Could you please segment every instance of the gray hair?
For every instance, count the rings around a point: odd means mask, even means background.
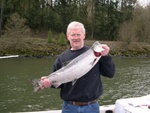
[[[83,24],[79,22],[75,21],[74,21],[70,23],[67,28],[67,34],[69,34],[69,30],[72,29],[81,28],[84,34],[85,34],[85,29]]]

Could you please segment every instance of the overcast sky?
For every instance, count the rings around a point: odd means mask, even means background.
[[[138,1],[142,6],[146,6],[146,5],[150,4],[150,0],[138,0]]]

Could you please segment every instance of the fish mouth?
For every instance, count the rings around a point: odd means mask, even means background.
[[[98,44],[95,46],[94,47],[93,52],[94,50],[94,54],[96,57],[100,57],[101,56],[101,52],[105,49],[103,49],[101,44],[98,42],[94,44]]]

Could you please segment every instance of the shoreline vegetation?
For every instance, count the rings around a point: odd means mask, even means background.
[[[53,41],[50,43],[48,43],[47,39],[37,38],[15,38],[17,39],[11,38],[0,38],[0,56],[12,55],[16,55],[16,54],[22,57],[35,57],[40,58],[45,57],[56,56],[62,52],[63,51],[69,48],[69,43],[65,44],[67,45],[62,45],[58,44],[57,40]],[[150,44],[141,42],[132,42],[128,44],[129,43],[118,41],[103,41],[97,40],[102,44],[107,44],[110,48],[110,55],[114,56],[132,57],[150,57]],[[85,45],[87,45],[91,46],[96,40],[85,40]]]
[[[66,38],[64,33],[66,32],[66,28],[69,22],[74,20],[82,22],[86,27],[86,39],[85,44],[90,46],[97,40],[101,43],[106,44],[111,48],[110,54],[113,56],[138,57],[150,57],[150,23],[150,18],[149,14],[150,10],[150,5],[143,7],[138,4],[135,0],[130,0],[130,3],[125,0],[122,2],[108,0],[108,2],[104,1],[98,1],[95,5],[95,1],[86,2],[82,3],[71,1],[64,2],[62,1],[55,1],[49,3],[43,0],[43,2],[39,1],[39,2],[32,0],[29,3],[24,0],[21,2],[1,2],[1,7],[4,9],[0,12],[3,12],[3,17],[1,18],[0,41],[0,56],[15,55],[19,55],[25,57],[43,57],[56,56],[69,47],[69,43],[65,40]],[[103,40],[113,40],[111,41],[101,41]],[[91,8],[94,7],[94,10]]]
[[[97,40],[103,44],[107,44],[110,48],[110,55],[114,56],[133,57],[150,57],[150,25],[149,27],[150,21],[150,16],[148,16],[150,11],[150,5],[144,8],[141,7],[135,4],[137,3],[132,1],[130,5],[126,2],[123,3],[123,9],[118,9],[118,2],[113,2],[111,1],[107,3],[103,2],[99,2],[99,4],[95,6],[96,12],[91,14],[91,12],[84,13],[90,8],[92,3],[90,2],[85,5],[87,5],[85,8],[84,4],[80,4],[81,6],[77,8],[72,6],[69,1],[68,3],[71,7],[63,7],[67,5],[62,2],[62,3],[58,5],[58,1],[52,2],[55,4],[48,4],[53,6],[52,11],[50,7],[46,7],[40,8],[41,2],[37,3],[30,7],[26,8],[25,6],[31,4],[23,1],[22,4],[26,4],[23,7],[14,3],[10,5],[10,13],[9,10],[3,10],[8,12],[4,13],[5,20],[3,18],[3,25],[0,31],[0,56],[14,55],[18,55],[24,57],[39,57],[37,58],[45,57],[56,56],[65,50],[69,48],[69,44],[66,40],[65,33],[67,25],[71,20],[77,20],[82,22],[86,27],[86,37],[85,44],[90,46]],[[66,8],[71,9],[72,13],[64,12]],[[11,6],[19,6],[12,12]],[[4,6],[9,6],[6,1]],[[114,40],[112,41],[102,41],[104,40]],[[132,7],[129,9],[128,4]],[[74,5],[77,6],[76,1]],[[3,7],[5,8],[9,9],[8,7]],[[69,17],[64,15],[70,15]],[[60,9],[60,11],[57,10]],[[21,2],[16,2],[17,3]]]

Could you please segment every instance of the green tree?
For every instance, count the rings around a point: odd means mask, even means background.
[[[133,12],[137,0],[86,0],[54,0],[56,1],[50,0],[19,0],[5,0],[4,5],[4,10],[3,23],[6,24],[7,20],[10,16],[13,13],[17,12],[21,17],[26,19],[27,20],[26,24],[32,29],[36,31],[37,30],[47,30],[51,29],[52,31],[59,32],[65,32],[68,24],[69,23],[74,20],[82,22],[85,25],[87,33],[87,37],[93,38],[94,39],[98,39],[115,40],[118,35],[118,31],[120,24],[133,18]]]
[[[64,46],[67,44],[67,41],[64,33],[62,32],[59,36],[59,40],[58,41],[59,45]]]
[[[48,32],[48,43],[51,43],[52,41],[52,31],[50,29]]]
[[[20,38],[25,37],[27,32],[28,32],[28,26],[26,26],[26,20],[23,18],[17,13],[13,13],[7,21],[7,24],[5,26],[5,33],[4,37],[11,38]]]

